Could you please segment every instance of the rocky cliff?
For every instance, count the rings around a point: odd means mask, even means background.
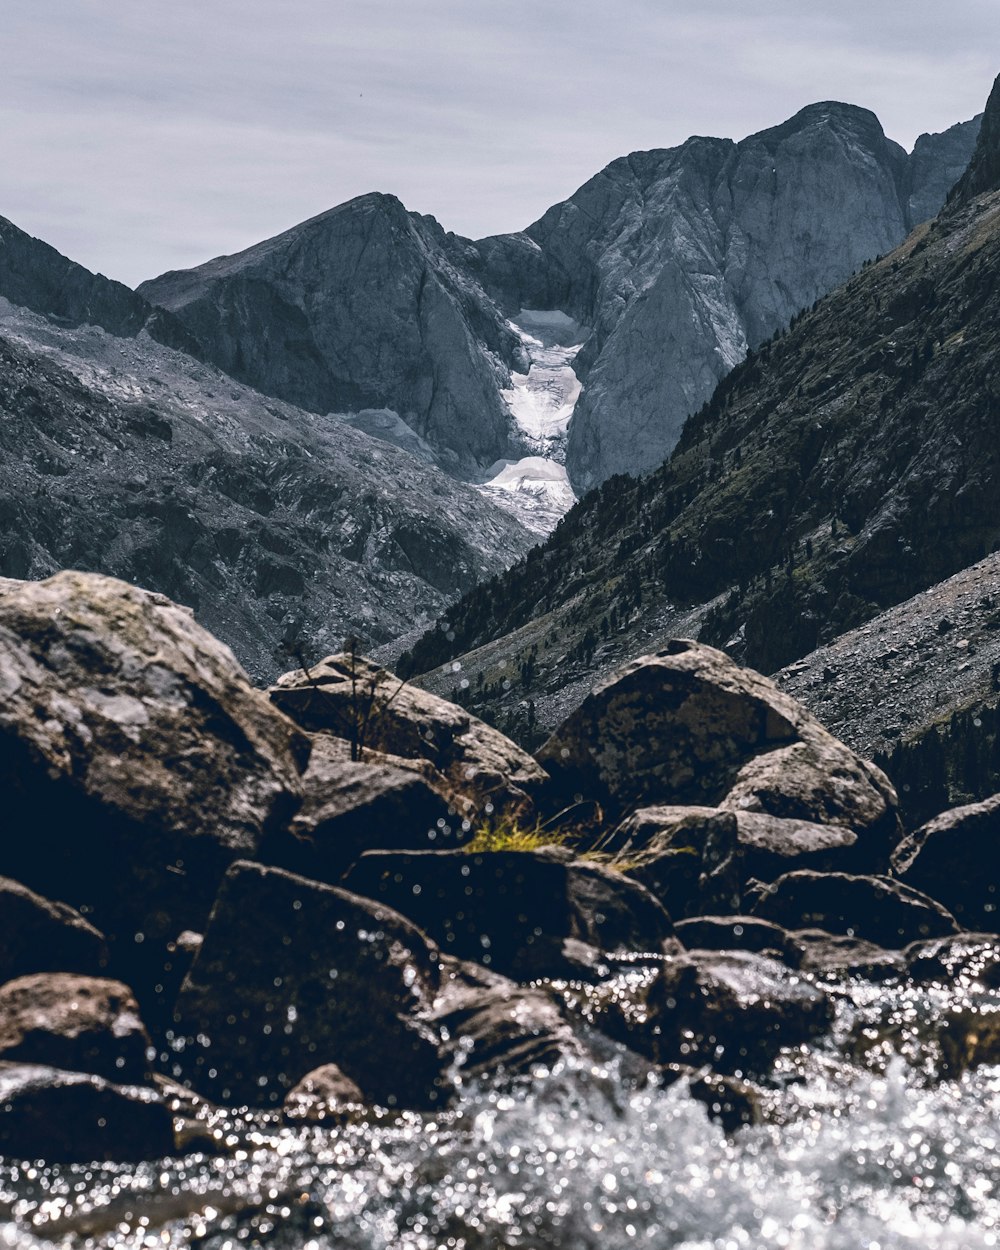
[[[743,356],[867,261],[899,244],[913,224],[934,214],[972,154],[978,120],[920,139],[911,156],[886,138],[874,114],[845,104],[823,103],[808,107],[787,122],[741,141],[697,137],[674,149],[634,153],[614,162],[523,232],[473,242],[445,232],[433,219],[406,212],[394,196],[365,195],[235,256],[221,257],[191,271],[168,273],[140,286],[141,295],[175,313],[214,363],[257,389],[315,411],[390,409],[428,443],[450,473],[479,480],[496,460],[529,454],[499,391],[510,388],[510,368],[525,369],[523,350],[506,320],[522,309],[560,310],[594,332],[573,365],[586,384],[570,426],[567,461],[573,485],[581,491],[616,473],[655,469],[675,444],[684,421]]]
[[[225,639],[254,674],[266,678],[289,666],[289,654],[307,633],[324,649],[339,647],[348,632],[370,641],[385,640],[435,615],[453,598],[530,545],[532,538],[510,515],[441,471],[335,417],[321,417],[264,397],[216,370],[147,337],[118,338],[90,325],[65,329],[0,299],[0,576],[41,577],[68,566],[118,575],[178,598]]]
[[[192,271],[168,273],[139,287],[141,295],[177,314],[213,363],[257,389],[317,412],[391,409],[435,450],[442,464],[457,476],[475,476],[496,460],[517,453],[509,414],[499,392],[511,384],[507,364],[521,361],[519,340],[484,291],[453,262],[458,253],[434,220],[407,213],[395,196],[372,194],[353,200],[235,256],[220,257]]]

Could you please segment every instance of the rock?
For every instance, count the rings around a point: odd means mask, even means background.
[[[43,1160],[47,1163],[124,1163],[163,1158],[175,1152],[173,1116],[155,1090],[120,1086],[93,1075],[57,1070],[36,1065],[7,1063],[0,1065],[0,1154],[12,1159]]]
[[[130,989],[117,981],[58,973],[45,973],[21,977],[0,987],[0,1060],[30,1063],[102,1076],[112,1081],[142,1084],[149,1075],[151,1040],[139,1016],[139,1008]]]
[[[350,1120],[365,1104],[365,1098],[358,1086],[345,1075],[336,1064],[326,1064],[307,1074],[286,1096],[283,1109],[285,1123],[295,1126],[301,1124],[338,1125]]]
[[[962,933],[958,935],[916,942],[906,947],[903,953],[906,960],[910,977],[918,982],[937,982],[948,986],[977,984],[1000,989],[1000,942],[994,934]]]
[[[818,977],[827,976],[841,980],[846,977],[857,976],[876,981],[906,976],[907,964],[903,954],[895,950],[887,950],[877,944],[858,938],[840,935],[832,935],[819,929],[805,929],[788,933],[788,963],[802,972]]]
[[[932,894],[950,909],[965,928],[1000,933],[1000,794],[983,801],[944,812],[912,833],[899,844],[892,857],[892,872],[902,881],[916,889]]]
[[[0,878],[0,984],[29,973],[44,972],[71,972],[98,976],[107,968],[108,952],[105,937],[77,912],[66,904],[51,901],[15,881]]]
[[[704,916],[677,921],[676,935],[687,949],[731,951],[740,950],[768,954],[780,960],[789,949],[789,935],[780,926],[753,916],[732,915],[728,916]]]
[[[737,861],[737,823],[735,814],[706,807],[655,806],[639,809],[621,823],[608,840],[600,844],[602,851],[614,852],[613,865],[649,890],[674,918],[687,917],[708,911],[730,909],[738,902],[741,891],[741,879]]]
[[[932,899],[901,883],[885,877],[859,876],[840,873],[825,874],[798,870],[785,875],[764,890],[752,911],[756,915],[791,929],[820,928],[829,933],[858,937],[891,950],[899,950],[913,941],[956,933],[959,927],[954,917]]]
[[[499,393],[510,378],[501,361],[513,359],[517,342],[504,317],[473,276],[453,257],[451,241],[433,219],[409,213],[394,196],[372,193],[354,199],[236,255],[218,258],[190,271],[168,273],[142,285],[141,295],[176,314],[197,340],[208,359],[262,391],[320,413],[385,408],[394,411],[435,448],[441,460],[466,477],[512,452],[510,415]]]
[[[831,736],[811,714],[762,676],[738,666],[721,652],[696,642],[677,640],[655,654],[641,657],[599,684],[540,750],[537,758],[552,775],[554,787],[563,795],[586,794],[604,802],[613,817],[649,804],[711,806],[854,830],[876,856],[885,855],[898,835],[897,798],[887,777]]]
[[[529,820],[547,778],[543,769],[511,740],[457,706],[408,684],[360,657],[333,655],[308,670],[285,673],[270,691],[272,702],[301,726],[313,732],[325,732],[358,744],[363,749],[429,762],[445,779],[457,807],[470,807],[473,813],[508,812]]]
[[[559,848],[532,851],[462,852],[371,852],[362,856],[345,879],[345,887],[397,909],[423,928],[447,953],[523,981],[542,977],[589,978],[607,973],[608,957],[647,952],[657,956],[676,947],[669,915],[642,886],[601,865],[576,860]]]
[[[528,1074],[540,1068],[549,1069],[569,1056],[582,1054],[582,1050],[552,997],[538,988],[523,986],[476,965],[445,957],[441,991],[430,1018],[446,1039],[442,1050],[453,1078],[464,1084],[489,1076]]]
[[[1000,75],[993,85],[982,120],[975,149],[968,166],[961,179],[952,189],[948,198],[950,207],[959,208],[977,196],[1000,188]]]
[[[799,1045],[825,1032],[834,1018],[831,999],[807,979],[764,955],[742,952],[696,952],[669,960],[641,981],[632,976],[597,987],[583,1009],[589,1022],[657,1063],[710,1064],[715,1071],[731,1075],[767,1072],[782,1047]]]
[[[785,819],[758,811],[738,810],[736,814],[738,843],[742,878],[771,881],[789,871],[804,869],[819,871],[873,871],[884,864],[884,858],[852,830],[838,824],[822,824],[796,819]]]
[[[335,884],[363,851],[373,849],[427,848],[472,836],[449,811],[448,801],[419,774],[368,758],[364,761],[352,761],[346,742],[319,733],[314,737],[309,766],[302,779],[303,805],[289,827],[271,836],[260,850],[262,859],[306,876]]]
[[[100,575],[64,572],[0,596],[0,786],[5,794],[6,835],[0,848],[0,868],[26,884],[83,908],[110,937],[159,941],[203,922],[225,867],[240,855],[253,855],[266,832],[286,822],[297,807],[309,740],[251,686],[229,650],[196,624],[190,612],[157,595]]]
[[[439,1038],[423,1021],[439,990],[439,952],[411,923],[382,904],[276,869],[241,861],[231,867],[224,878],[200,950],[177,999],[176,1032],[186,1040],[177,1060],[186,1080],[202,1094],[222,1103],[274,1106],[309,1072],[333,1062],[363,1091],[365,1101],[400,1107],[431,1106],[438,1100]]]

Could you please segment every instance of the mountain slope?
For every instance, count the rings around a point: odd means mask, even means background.
[[[194,608],[200,620],[230,644],[255,677],[267,680],[290,666],[286,646],[307,638],[310,659],[340,648],[348,632],[375,644],[436,615],[449,601],[535,541],[515,520],[461,482],[334,417],[321,417],[263,397],[213,368],[140,335],[129,340],[88,325],[65,329],[0,299],[0,576],[37,579],[67,566],[103,572],[158,590]]]
[[[935,222],[918,228],[897,251],[868,267],[732,372],[685,430],[671,461],[645,479],[613,478],[576,506],[549,541],[503,577],[470,593],[403,661],[418,673],[461,656],[473,706],[505,716],[529,700],[540,725],[559,713],[562,692],[644,649],[685,610],[702,635],[762,671],[773,671],[836,635],[979,559],[1000,543],[1000,330],[1000,193],[994,190],[967,203],[956,199]],[[977,153],[987,159],[993,125],[985,125]],[[497,680],[502,662],[511,688]]]

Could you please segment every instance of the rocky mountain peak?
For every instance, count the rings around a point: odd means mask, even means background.
[[[949,196],[949,204],[963,205],[980,194],[1000,189],[1000,74],[995,81],[984,112],[976,148],[965,173],[955,186]]]

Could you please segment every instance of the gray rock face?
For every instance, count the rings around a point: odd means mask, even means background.
[[[566,288],[549,294],[596,332],[581,357],[586,385],[570,428],[567,468],[578,491],[592,487],[615,473],[652,470],[673,448],[686,417],[708,399],[720,379],[746,354],[873,257],[895,248],[913,224],[937,212],[953,179],[970,157],[978,128],[975,121],[923,140],[912,159],[886,137],[873,113],[845,104],[811,105],[784,124],[741,141],[693,138],[677,149],[633,154],[614,163],[526,231],[550,260],[553,288],[565,274]]]
[[[236,256],[220,257],[192,271],[168,273],[141,286],[143,296],[177,314],[216,364],[260,390],[318,412],[387,408],[397,412],[458,476],[469,476],[515,450],[509,437],[510,417],[498,391],[510,383],[505,361],[517,359],[518,342],[502,316],[475,281],[450,263],[444,233],[433,219],[410,215],[392,195],[370,194],[348,202]]]
[[[475,478],[498,459],[518,456],[519,436],[499,391],[510,385],[510,366],[523,368],[522,349],[505,318],[524,308],[564,311],[594,332],[574,367],[587,383],[571,423],[567,463],[574,487],[585,490],[617,472],[643,472],[659,464],[673,447],[686,417],[708,399],[719,380],[753,348],[870,259],[899,244],[913,224],[935,213],[974,150],[978,120],[920,139],[911,157],[886,137],[872,112],[839,103],[820,103],[738,144],[723,139],[692,138],[678,148],[635,153],[615,161],[523,232],[472,242],[444,232],[434,219],[407,212],[395,197],[373,194],[351,201],[233,257],[221,257],[190,271],[168,273],[141,285],[140,294],[174,313],[214,363],[257,388],[318,412],[387,408],[415,432],[450,473]]]

